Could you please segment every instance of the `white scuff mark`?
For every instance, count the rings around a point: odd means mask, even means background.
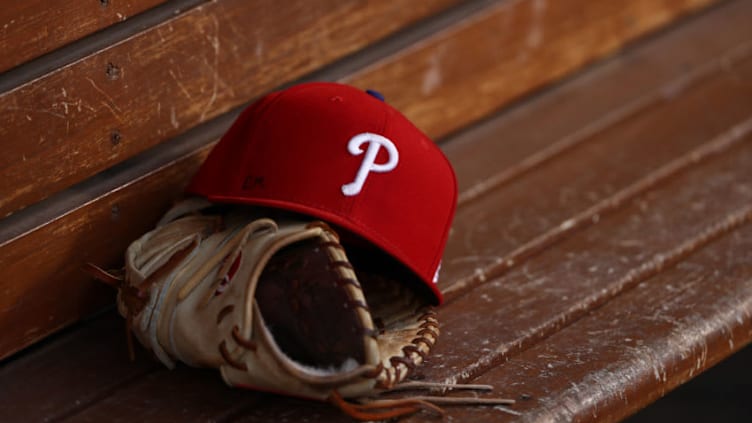
[[[32,108],[16,107],[11,106],[6,108],[6,110],[11,111],[27,112],[34,113],[39,113],[48,114],[62,119],[66,119],[65,115],[56,112],[52,110],[44,109],[36,109]],[[30,116],[26,115],[28,120],[31,120]]]
[[[65,88],[61,88],[62,95],[63,97],[67,97],[67,90],[66,92]]]
[[[184,95],[190,100],[193,101],[193,98],[185,87],[180,81],[171,68],[168,72],[171,76]]]
[[[179,127],[179,123],[177,119],[176,118],[176,112],[175,107],[171,107],[170,112],[170,118],[172,126],[176,129]]]
[[[161,42],[164,43],[166,42],[164,35],[162,33],[162,28],[157,28],[157,33],[159,37]]]
[[[32,120],[31,116],[27,114],[26,116],[25,114],[25,116],[28,121],[32,121]]]
[[[108,100],[107,102],[103,101],[99,102],[106,107],[121,124],[124,123],[120,116],[123,112],[115,103],[111,96],[110,96],[103,90],[97,86],[93,79],[87,77],[87,79],[94,89],[104,96]]]
[[[422,94],[427,96],[433,93],[441,84],[443,80],[441,66],[442,68],[442,58],[444,54],[444,50],[442,49],[432,54],[428,61],[428,67],[424,75],[421,88]]]
[[[264,43],[262,39],[260,39],[257,35],[257,39],[255,47],[255,56],[260,59],[263,55],[264,51]]]
[[[542,22],[547,6],[546,0],[535,0],[532,2],[533,18],[531,24],[530,30],[527,35],[526,43],[529,48],[537,48],[543,43],[544,37],[544,28]]]
[[[565,221],[560,224],[560,229],[563,230],[568,230],[574,227],[575,225],[575,221],[574,219],[570,219]]]
[[[212,35],[207,37],[212,47],[214,54],[213,61],[213,65],[210,66],[213,75],[212,82],[212,93],[210,98],[206,105],[205,105],[200,117],[200,121],[204,121],[206,116],[217,97],[219,82],[218,65],[220,50],[220,43],[218,35],[219,31],[219,23],[216,17],[212,15],[212,19],[214,30]]]
[[[102,101],[99,103],[109,110],[114,117],[122,124],[124,122],[120,117],[118,113],[116,113],[116,109],[111,106],[111,105],[104,101]]]
[[[478,267],[480,268],[476,268],[474,272],[474,275],[479,281],[484,282],[486,279],[486,275],[483,269],[483,268]]]
[[[63,107],[64,114],[67,115],[69,114],[69,107],[75,107],[76,111],[81,112],[82,110],[82,101],[83,100],[79,99],[75,102],[70,102],[62,101],[59,103],[53,103],[52,107],[55,108],[59,105]]]

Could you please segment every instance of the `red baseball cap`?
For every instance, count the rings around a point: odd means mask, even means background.
[[[439,148],[404,116],[386,103],[374,92],[365,92],[344,84],[315,82],[302,84],[265,96],[244,110],[210,154],[187,189],[189,193],[205,196],[211,201],[258,205],[279,208],[314,216],[353,233],[377,246],[409,268],[430,288],[436,303],[442,303],[443,297],[436,285],[440,263],[456,207],[457,185],[452,167]]]

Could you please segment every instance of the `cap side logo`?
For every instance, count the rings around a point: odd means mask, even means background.
[[[366,152],[353,182],[341,186],[342,192],[346,196],[354,196],[360,193],[367,178],[370,172],[381,173],[389,172],[396,168],[399,161],[399,153],[394,143],[386,137],[376,134],[367,132],[356,135],[349,140],[348,145],[348,151],[354,156],[358,156]],[[388,154],[388,158],[387,162],[382,164],[376,163],[376,160],[379,150],[383,147]],[[364,150],[362,145],[368,143],[367,150]]]

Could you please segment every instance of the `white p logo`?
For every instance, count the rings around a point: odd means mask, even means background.
[[[370,172],[382,173],[391,171],[397,166],[399,159],[399,154],[397,149],[393,142],[387,138],[378,134],[368,133],[362,133],[352,137],[348,143],[348,151],[355,156],[361,155],[364,151],[362,147],[363,143],[369,143],[368,147],[365,152],[365,156],[358,170],[355,180],[341,187],[344,195],[349,196],[353,196],[360,193],[367,177]],[[386,163],[380,164],[375,162],[378,152],[381,147],[385,148],[388,154],[388,159]]]

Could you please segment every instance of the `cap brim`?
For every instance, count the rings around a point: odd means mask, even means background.
[[[436,283],[421,276],[421,270],[410,265],[410,260],[402,259],[400,251],[376,234],[336,213],[298,203],[260,198],[253,198],[217,195],[204,195],[209,201],[250,205],[262,206],[295,212],[315,217],[323,220],[330,224],[340,227],[364,239],[389,254],[412,272],[428,290],[432,295],[433,304],[440,305],[443,301],[443,296]]]

